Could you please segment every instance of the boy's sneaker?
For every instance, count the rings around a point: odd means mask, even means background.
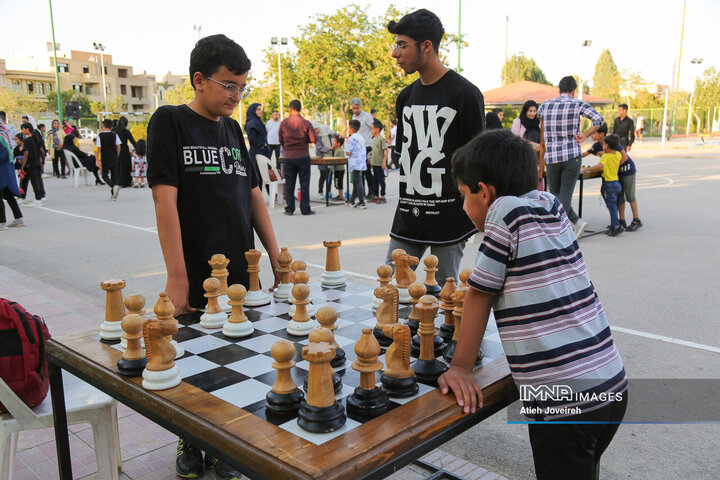
[[[643,224],[639,218],[637,218],[632,220],[631,224],[625,229],[630,232],[634,232],[635,231],[643,226]]]
[[[223,480],[240,480],[244,478],[239,472],[218,458],[208,453],[205,456],[205,466],[208,471],[212,471],[214,474],[216,479]]]
[[[573,228],[577,240],[579,240],[582,236],[584,232],[588,225],[588,223],[581,218],[580,217],[574,225]]]
[[[0,223],[0,231],[5,230],[9,229],[8,228],[8,227],[6,223]]]
[[[116,200],[119,194],[120,189],[120,185],[116,185],[112,187],[111,192],[111,198],[112,200]]]
[[[376,203],[379,204],[386,204],[387,202],[385,198],[383,197],[381,198],[379,198]]]
[[[9,227],[21,227],[25,226],[24,222],[22,218],[18,218],[20,219],[16,219],[7,226]]]
[[[609,231],[608,236],[613,237],[615,237],[619,235],[625,231],[625,228],[621,226],[623,225],[619,225],[616,227],[612,227]]]
[[[203,475],[204,471],[203,460],[203,456],[201,450],[187,443],[181,438],[179,438],[177,448],[176,469],[176,473],[179,477],[186,478],[197,478]]]
[[[363,204],[357,204],[357,206],[356,207],[360,209],[367,209],[367,207],[365,203],[361,203]]]

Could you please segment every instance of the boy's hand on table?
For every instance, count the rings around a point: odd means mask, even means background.
[[[439,388],[443,394],[447,394],[452,390],[455,395],[458,405],[462,407],[465,413],[474,413],[478,408],[482,408],[483,402],[483,398],[482,391],[476,381],[472,371],[451,365],[447,372],[440,376],[438,380]]]

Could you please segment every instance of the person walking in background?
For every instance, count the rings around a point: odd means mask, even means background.
[[[385,139],[381,133],[384,127],[380,120],[376,119],[373,121],[372,134],[372,144],[371,159],[370,163],[373,170],[374,186],[372,196],[369,201],[374,203],[383,204],[387,203],[385,196],[386,194],[385,172],[387,165],[388,148]]]
[[[21,125],[21,130],[24,137],[21,164],[21,170],[25,171],[26,175],[21,182],[21,188],[27,197],[27,189],[28,181],[32,185],[35,201],[33,202],[26,200],[25,204],[32,206],[42,206],[45,195],[45,191],[42,176],[42,160],[40,156],[42,151],[40,145],[43,141],[36,130],[34,130],[31,123],[27,122]]]
[[[309,144],[316,142],[315,132],[310,122],[303,118],[300,113],[302,106],[300,101],[296,99],[289,103],[290,116],[281,122],[279,130],[279,140],[284,152],[284,177],[286,182],[285,191],[286,206],[285,215],[293,215],[295,210],[295,188],[296,180],[299,176],[301,194],[300,203],[301,215],[312,215],[316,212],[310,209],[310,196],[309,191],[311,162],[309,152]]]
[[[352,178],[352,183],[353,187],[352,194],[349,200],[346,204],[351,207],[363,209],[366,209],[364,184],[362,173],[367,167],[366,158],[366,150],[364,144],[364,139],[360,133],[359,135],[360,123],[357,119],[350,120],[348,129],[349,135],[345,143],[345,151],[348,158],[348,169]],[[357,203],[354,202],[357,198]]]
[[[392,122],[392,126],[390,130],[390,134],[389,145],[390,149],[389,157],[388,168],[392,170],[399,168],[397,156],[395,152],[396,141],[397,131],[397,125],[398,121],[397,118],[393,118]]]
[[[373,189],[373,183],[372,172],[370,168],[370,158],[372,139],[371,127],[374,119],[372,115],[362,109],[362,102],[358,97],[351,99],[351,107],[353,114],[352,119],[358,120],[360,124],[358,132],[365,142],[366,154],[367,161],[365,170],[363,170],[363,177],[367,184],[367,192],[371,192]]]
[[[250,146],[249,153],[252,160],[256,162],[256,155],[260,154],[269,158],[271,154],[268,146],[267,133],[266,128],[262,120],[262,105],[259,103],[253,103],[248,108],[246,114],[245,132],[247,136]]]
[[[118,158],[121,148],[121,143],[117,133],[112,130],[113,125],[112,120],[105,118],[102,123],[102,131],[97,137],[97,145],[101,153],[102,177],[106,184],[110,187],[111,191],[110,200],[116,200],[119,193],[120,187],[117,183],[118,179],[117,166]]]
[[[544,102],[538,110],[538,115],[544,122],[544,139],[546,148],[545,155],[546,173],[549,191],[558,197],[566,211],[569,220],[573,223],[574,232],[577,239],[581,238],[588,223],[580,218],[574,210],[571,203],[574,189],[580,173],[582,154],[580,145],[604,123],[602,116],[589,104],[576,98],[577,82],[572,76],[566,76],[559,81],[559,96]],[[580,132],[580,116],[590,119],[592,126],[584,133]]]
[[[635,128],[633,120],[627,115],[628,105],[623,103],[618,106],[618,117],[615,117],[612,134],[617,136],[621,144],[628,153],[631,149],[631,147],[635,140]]]
[[[316,138],[315,147],[315,153],[317,157],[327,157],[331,156],[331,152],[332,140],[330,136],[331,131],[328,126],[319,124],[315,122],[310,122],[313,126]],[[325,200],[325,197],[332,198],[331,193],[331,186],[328,182],[331,180],[333,171],[331,166],[327,165],[318,165],[319,174],[318,187],[319,200]],[[328,192],[324,193],[326,185]]]
[[[642,141],[643,139],[644,123],[644,118],[642,115],[638,115],[636,121],[636,129],[635,134],[637,138],[638,141]]]
[[[268,148],[270,149],[270,154],[275,153],[276,161],[280,159],[280,142],[278,137],[280,122],[279,113],[276,109],[272,111],[271,118],[266,122],[265,126],[267,137]]]
[[[0,198],[0,226],[0,230],[4,230],[10,227],[19,227],[24,226],[23,216],[15,197],[20,195],[16,177],[14,171],[14,158],[12,145],[13,141],[9,129],[7,129],[2,117],[0,117]],[[7,225],[7,221],[3,199],[7,202],[14,216],[14,221]]]
[[[120,141],[120,149],[117,160],[117,183],[121,188],[130,187],[132,184],[132,175],[131,177],[132,161],[130,151],[127,144],[128,140],[132,145],[136,149],[136,142],[131,132],[127,127],[128,121],[126,117],[122,116],[117,122],[116,133]]]
[[[62,156],[63,140],[66,134],[60,128],[59,120],[52,120],[50,131],[47,134],[47,139],[46,143],[51,156],[52,156],[53,174],[55,178],[65,177],[65,160]]]

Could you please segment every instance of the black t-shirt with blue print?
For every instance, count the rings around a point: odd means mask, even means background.
[[[152,116],[148,128],[147,156],[148,160],[148,181],[151,187],[162,184],[178,188],[177,203],[185,262],[189,285],[189,305],[202,308],[205,304],[203,281],[210,276],[211,270],[208,261],[214,253],[222,253],[230,260],[228,284],[240,283],[248,287],[247,262],[243,253],[254,247],[254,235],[252,227],[252,189],[259,186],[259,173],[255,164],[250,159],[239,123],[228,117],[222,117],[216,122],[203,117],[185,105],[160,107]]]

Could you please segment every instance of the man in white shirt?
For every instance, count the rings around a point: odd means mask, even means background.
[[[351,100],[351,108],[353,112],[353,119],[360,121],[360,128],[358,132],[364,139],[367,155],[367,165],[369,166],[369,159],[372,147],[372,136],[371,129],[373,122],[373,118],[371,114],[362,110],[362,103],[360,99],[356,97]],[[368,168],[363,172],[363,176],[367,184],[367,191],[374,191],[374,185],[371,168]]]
[[[276,109],[272,113],[271,118],[266,122],[267,140],[268,146],[270,150],[271,156],[274,151],[276,160],[280,158],[280,145],[278,131],[279,133],[279,127],[281,122],[279,118],[279,113]]]

